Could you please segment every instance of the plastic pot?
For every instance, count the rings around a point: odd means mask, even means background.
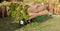
[[[27,20],[27,23],[32,23],[32,20]]]
[[[27,22],[23,19],[19,21],[19,25],[23,25],[21,26],[27,25]]]

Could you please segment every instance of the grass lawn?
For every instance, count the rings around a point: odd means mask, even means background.
[[[45,19],[43,17],[43,20],[41,20],[42,18],[41,19],[37,18],[35,18],[35,21],[33,23],[29,24],[28,24],[25,26],[19,26],[18,22],[16,20],[16,23],[13,19],[9,18],[0,19],[0,31],[60,31],[60,15],[59,17],[53,16],[52,18],[46,19],[47,18],[49,18],[45,16]]]

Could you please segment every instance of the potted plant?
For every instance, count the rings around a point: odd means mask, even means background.
[[[8,10],[8,15],[15,18],[15,20],[18,20],[20,25],[26,25],[27,23],[28,20],[29,22],[29,14],[27,13],[28,7],[28,5],[24,6],[20,3],[20,4],[11,3],[10,8],[9,12]],[[16,8],[18,8],[19,6],[19,10],[16,10]]]
[[[28,7],[28,5],[24,6],[20,4],[21,15],[20,19],[22,20],[20,22],[19,20],[19,24],[24,23],[26,25],[28,20],[29,23],[29,14],[27,13]],[[22,16],[22,19],[21,18]]]
[[[24,19],[28,22],[26,23],[31,23],[32,22],[29,18],[29,14],[27,12],[29,6],[27,5],[23,7],[25,8],[23,9],[24,11]]]

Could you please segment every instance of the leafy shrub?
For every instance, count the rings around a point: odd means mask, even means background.
[[[28,5],[24,6],[20,3],[21,4],[11,3],[10,8],[9,12],[8,10],[8,15],[15,18],[17,20],[23,20],[21,19],[29,20],[29,16],[27,12],[28,8]],[[19,10],[16,10],[16,8],[18,8],[19,6]]]

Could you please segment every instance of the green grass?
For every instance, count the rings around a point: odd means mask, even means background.
[[[38,20],[36,17],[33,23],[29,24],[28,24],[25,26],[19,26],[18,22],[16,20],[16,23],[13,19],[9,18],[0,19],[0,31],[60,31],[60,17],[57,17],[55,16],[51,18],[47,19],[46,18],[49,18],[45,16],[45,19],[43,18],[43,21],[42,19],[41,21],[42,17],[44,16],[40,17],[41,19],[38,18]]]

